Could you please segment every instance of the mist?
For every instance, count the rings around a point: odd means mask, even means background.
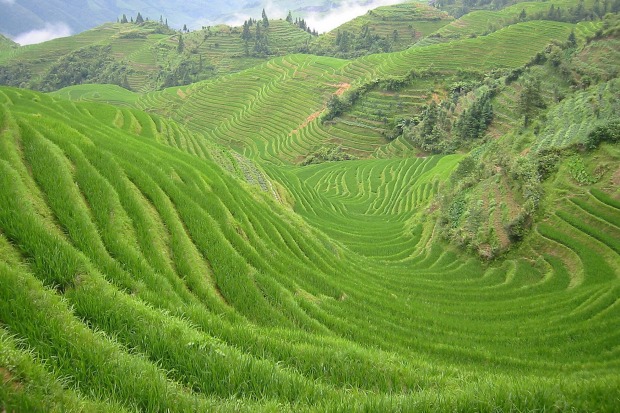
[[[19,34],[13,38],[13,41],[23,46],[26,45],[36,44],[62,37],[70,36],[72,32],[68,25],[64,23],[46,23],[42,29],[37,29]],[[0,0],[0,1],[5,2],[9,0]]]
[[[368,11],[378,7],[404,3],[407,0],[372,0],[368,2],[361,0],[347,0],[337,7],[326,12],[301,13],[293,11],[293,17],[303,17],[312,30],[316,30],[320,33],[327,32],[359,16],[364,15]],[[222,19],[214,19],[203,18],[193,21],[190,27],[193,29],[198,29],[203,26],[207,26],[219,24],[225,24],[231,26],[241,26],[248,18],[260,19],[260,12],[252,11],[247,10],[229,15]],[[270,0],[268,1],[263,1],[260,7],[264,8],[267,15],[270,19],[281,19],[285,18],[289,10],[284,10],[276,3]],[[317,5],[321,2],[317,0]]]
[[[404,3],[404,0],[375,0],[362,5],[354,1],[347,1],[326,13],[310,13],[305,16],[305,20],[312,30],[316,30],[320,33],[324,33],[330,31],[343,24],[355,18],[365,14],[368,11],[379,7]]]
[[[11,5],[15,3],[15,0],[0,0],[0,3],[8,4]]]

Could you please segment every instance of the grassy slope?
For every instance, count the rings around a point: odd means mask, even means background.
[[[612,411],[617,387],[617,304],[619,255],[613,239],[615,203],[594,190],[558,211],[533,234],[537,250],[487,267],[436,242],[432,221],[421,220],[430,198],[458,161],[458,157],[354,162],[346,170],[333,163],[300,169],[274,168],[271,173],[287,186],[295,206],[293,212],[228,175],[213,160],[211,147],[198,137],[180,150],[169,148],[174,123],[163,129],[157,117],[90,103],[72,104],[29,92],[2,89],[2,205],[0,219],[2,257],[1,320],[7,333],[2,342],[12,357],[3,362],[2,401],[9,407],[72,404],[114,410],[117,403],[129,409],[184,411],[218,405],[223,411],[240,405],[251,410],[272,408],[297,410],[433,408],[438,410],[549,407],[556,404],[588,410]],[[53,387],[46,399],[22,389]],[[600,240],[584,245],[589,233],[597,234]]]
[[[18,45],[8,38],[0,34],[0,51],[5,50],[11,49],[17,47]]]
[[[364,26],[368,26],[370,33],[391,40],[393,52],[405,49],[449,23],[452,19],[449,15],[425,4],[419,3],[406,2],[404,4],[380,7],[372,10],[362,16],[358,17],[319,37],[311,43],[310,51],[314,52],[321,51],[325,54],[329,50],[331,55],[337,51],[336,41],[337,33],[347,31],[357,36],[362,32]],[[394,38],[394,30],[398,31],[398,36]]]
[[[463,156],[356,160],[298,168],[291,164],[317,146],[334,140],[364,156],[384,145],[377,136],[365,137],[350,125],[322,125],[316,119],[329,95],[378,76],[403,76],[412,68],[434,67],[449,74],[458,67],[492,68],[521,66],[552,39],[564,40],[574,24],[527,22],[486,36],[355,61],[300,55],[286,56],[214,81],[137,96],[114,87],[71,87],[52,97],[18,89],[0,89],[0,371],[0,405],[8,410],[157,411],[527,411],[536,410],[615,411],[617,403],[620,361],[618,350],[620,273],[618,147],[605,145],[596,152],[577,155],[587,174],[599,176],[594,184],[580,184],[573,178],[576,158],[565,159],[553,179],[546,182],[545,213],[520,248],[488,265],[439,241],[432,200]],[[581,107],[589,95],[585,92],[563,102],[566,107]],[[234,147],[258,163],[215,145],[213,141]],[[166,118],[126,107],[133,105],[162,113]],[[604,55],[595,45],[583,57]],[[117,103],[116,107],[93,102],[102,98]],[[510,113],[510,99],[504,96],[503,112]],[[86,101],[72,104],[61,96]],[[465,53],[474,46],[478,57]]]
[[[526,14],[526,19],[533,18],[540,14],[543,19],[547,18],[547,15],[552,5],[555,9],[559,8],[566,13],[577,5],[577,2],[573,0],[554,0],[542,2],[520,2],[500,10],[493,11],[487,10],[479,10],[470,12],[438,30],[431,38],[426,39],[419,45],[426,45],[438,42],[444,42],[460,38],[480,36],[488,34],[498,30],[503,27],[519,22],[519,16],[523,10]],[[584,7],[588,10],[592,9],[593,1],[584,2]]]
[[[31,66],[35,81],[46,74],[59,58],[87,46],[110,46],[113,57],[121,64],[126,65],[135,72],[129,79],[129,84],[134,91],[154,90],[157,86],[155,79],[161,68],[168,69],[173,68],[184,61],[193,61],[198,67],[198,60],[202,58],[203,66],[213,68],[204,76],[213,76],[220,73],[232,73],[255,65],[266,58],[245,57],[243,42],[240,36],[240,29],[223,26],[214,27],[209,30],[200,30],[184,35],[185,51],[180,54],[177,50],[179,34],[160,34],[155,31],[160,26],[152,22],[140,27],[133,24],[115,24],[109,23],[73,36],[54,40],[40,44],[4,50],[0,47],[0,64],[23,63]],[[282,20],[273,20],[267,31],[270,50],[275,56],[294,52],[304,45],[311,35]]]
[[[348,151],[367,157],[388,143],[379,133],[363,125],[321,124],[318,118],[330,95],[378,77],[403,76],[413,70],[431,69],[452,74],[464,67],[474,70],[491,70],[495,68],[515,68],[527,63],[532,56],[554,39],[564,40],[575,26],[571,24],[554,22],[527,22],[511,26],[482,38],[468,39],[382,55],[373,55],[352,61],[304,55],[291,55],[230,76],[181,88],[175,88],[150,94],[140,99],[139,107],[160,112],[187,124],[189,128],[198,131],[223,144],[235,147],[250,157],[296,163],[319,146],[329,142],[341,143]],[[201,116],[205,112],[210,113],[208,117]]]

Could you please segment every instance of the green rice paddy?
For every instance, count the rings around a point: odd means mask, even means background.
[[[372,91],[348,113],[332,122],[320,122],[328,98],[377,78],[406,76],[413,69],[453,76],[460,70],[518,69],[552,41],[563,41],[579,24],[533,21],[510,25],[491,34],[352,60],[297,54],[282,56],[213,80],[138,95],[114,86],[78,85],[48,95],[21,89],[0,87],[0,411],[167,412],[241,411],[339,412],[616,412],[620,403],[620,148],[610,144],[562,159],[554,176],[544,183],[548,195],[530,232],[516,248],[490,262],[442,240],[437,208],[443,189],[465,154],[421,157],[404,137],[387,143],[370,114],[378,108],[395,113],[415,110],[441,89],[430,76],[410,84],[399,95],[407,108],[390,107],[394,94]],[[617,97],[617,78],[575,93],[549,110],[547,123],[532,140],[532,149],[559,148],[581,141],[597,120],[588,109],[599,97],[606,102]],[[493,231],[505,238],[505,223],[522,208],[499,172],[474,194],[490,213],[480,231]],[[489,132],[499,138],[515,125],[516,90],[509,89],[496,98],[497,116]],[[303,166],[298,163],[316,149],[334,143],[360,159]],[[577,166],[591,179],[584,183],[573,178]],[[613,117],[610,104],[599,112],[599,120]],[[135,46],[134,57],[146,59],[143,48]]]

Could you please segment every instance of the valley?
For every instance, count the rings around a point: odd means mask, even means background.
[[[7,411],[168,412],[206,411],[501,412],[534,411],[615,412],[620,395],[620,117],[620,21],[616,12],[594,13],[599,2],[549,0],[455,12],[453,5],[408,3],[379,8],[327,34],[316,36],[282,19],[268,22],[270,54],[245,54],[241,31],[224,26],[185,33],[168,33],[156,23],[142,26],[110,23],[72,37],[21,48],[0,39],[0,75],[21,80],[0,87],[0,408]],[[52,76],[92,61],[93,69],[68,87]],[[186,83],[175,68],[203,64]],[[391,50],[375,50],[381,40],[392,37]],[[349,48],[342,47],[343,32],[351,33]],[[402,39],[412,29],[411,41]]]

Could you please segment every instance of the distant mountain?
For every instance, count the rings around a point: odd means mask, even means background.
[[[127,0],[123,1],[113,0],[50,0],[43,2],[36,0],[0,0],[2,11],[0,15],[0,32],[19,41],[22,34],[35,31],[37,35],[50,38],[64,36],[86,30],[107,22],[115,21],[125,13],[128,19],[136,17],[138,12],[143,16],[158,21],[162,16],[174,28],[179,29],[185,25],[192,29],[216,23],[230,23],[239,24],[249,17],[259,17],[264,7],[271,18],[284,18],[289,10],[300,16],[318,13],[325,13],[345,3],[348,10],[354,7],[364,7],[368,9],[381,5],[402,2],[397,0],[356,0],[343,2],[339,0],[303,0],[299,1],[285,0],[260,1],[244,0],[214,0],[207,2],[200,0]],[[22,43],[31,42],[29,38],[22,38]]]
[[[168,18],[171,25],[178,25],[189,24],[198,17],[213,18],[243,7],[244,0],[212,0],[206,5],[204,1],[194,0],[173,0],[169,1],[159,0],[146,1],[142,0],[129,0],[121,2],[114,0],[94,0],[86,2],[79,0],[50,0],[43,2],[36,0],[0,0],[5,11],[0,14],[0,31],[11,36],[16,36],[27,31],[44,29],[46,25],[56,25],[64,23],[74,32],[80,32],[109,21],[114,21],[124,13],[134,17],[140,12],[144,17],[148,16],[152,19],[158,19],[162,15]]]

